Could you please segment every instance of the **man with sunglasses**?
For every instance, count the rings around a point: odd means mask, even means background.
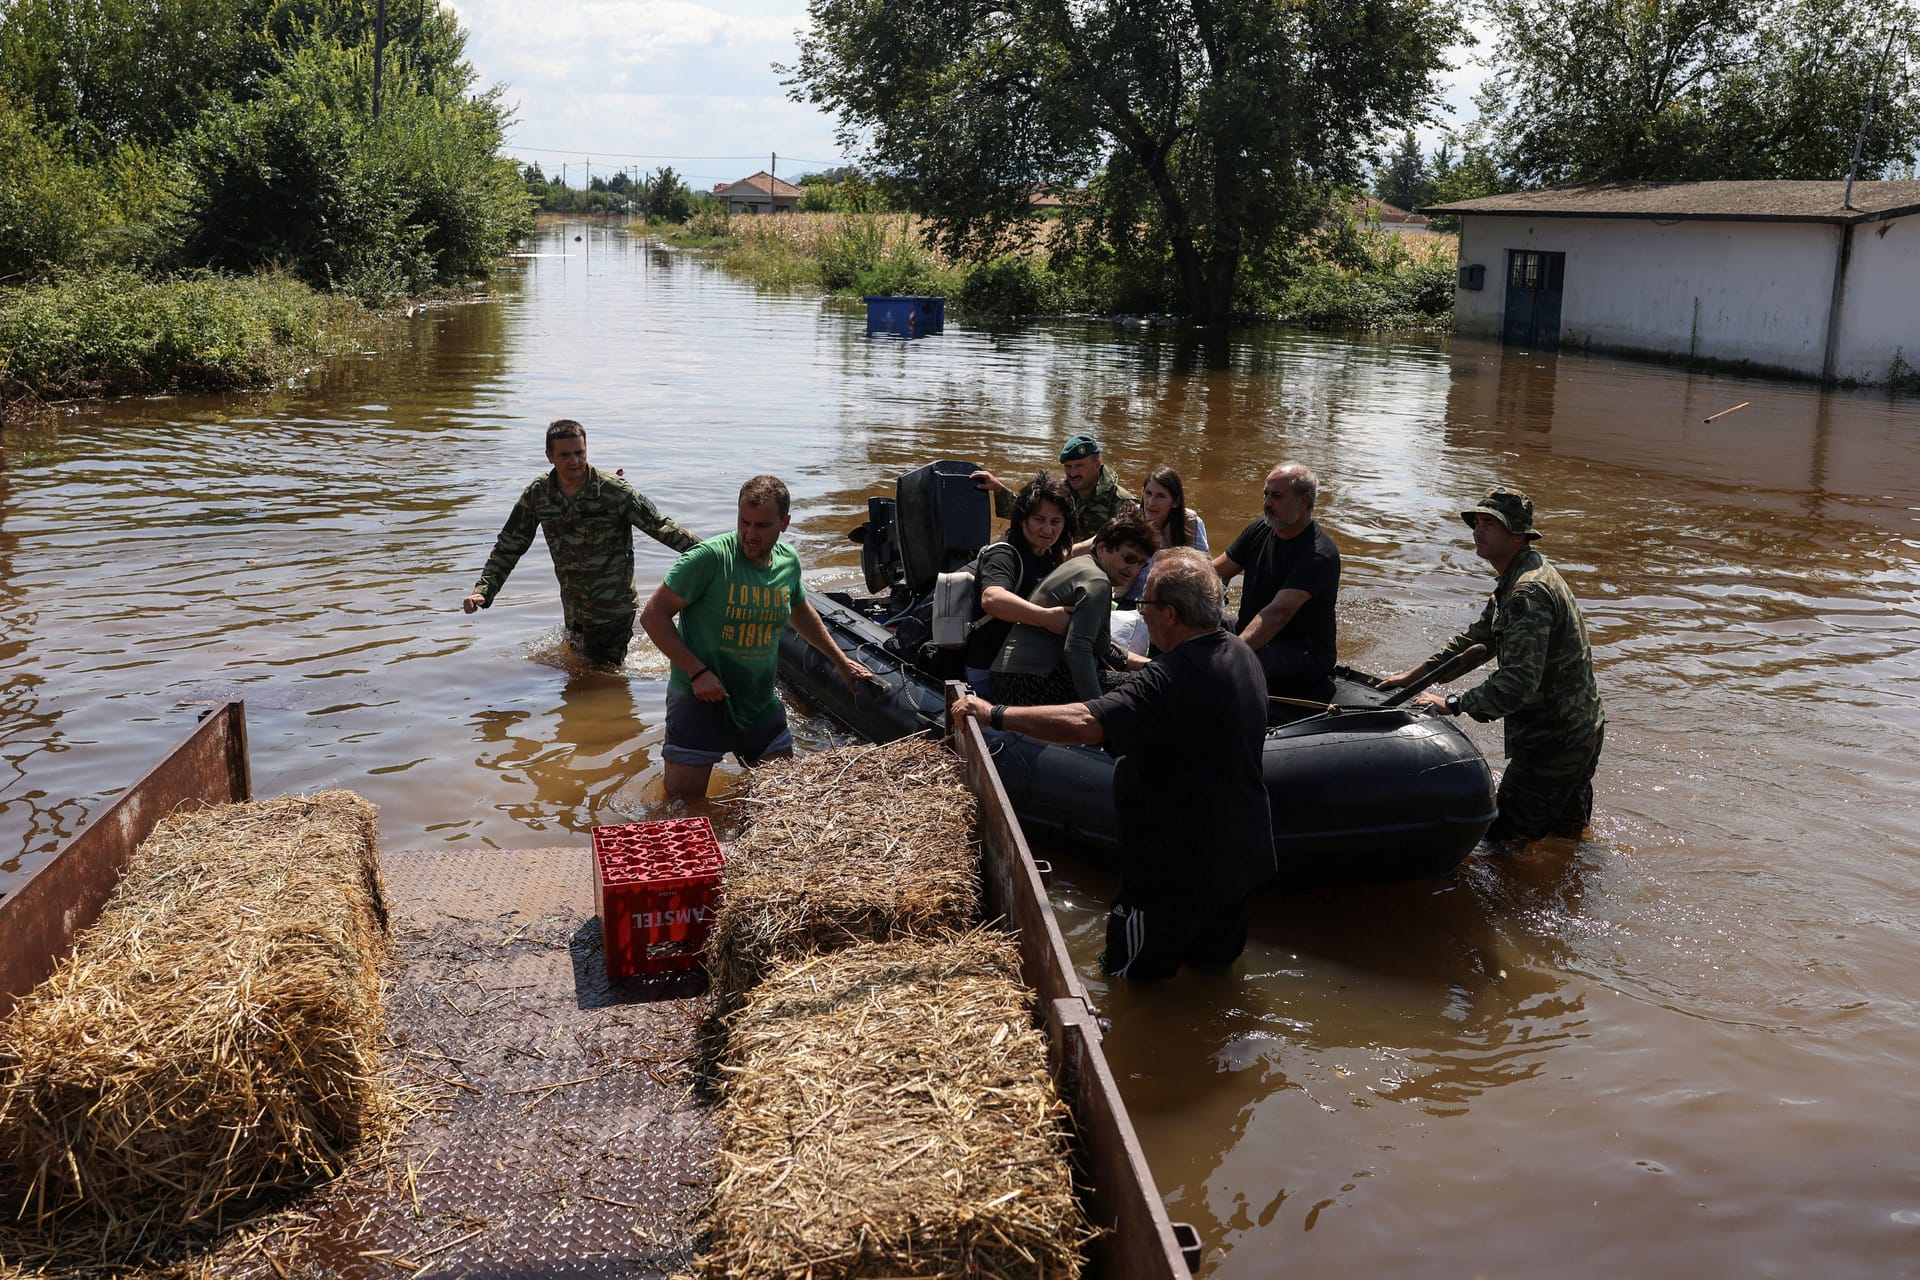
[[[1381,688],[1405,686],[1476,643],[1491,647],[1499,666],[1494,675],[1466,693],[1421,693],[1414,702],[1447,715],[1466,714],[1479,721],[1503,720],[1506,766],[1497,791],[1498,816],[1485,837],[1491,842],[1526,842],[1550,835],[1579,839],[1591,820],[1594,775],[1604,742],[1605,718],[1580,607],[1562,576],[1531,544],[1542,535],[1533,525],[1534,507],[1525,492],[1496,485],[1477,506],[1460,513],[1472,530],[1476,554],[1487,561],[1499,579],[1479,618],[1424,663],[1381,681]]]
[[[567,641],[590,661],[617,666],[623,662],[631,640],[639,602],[635,584],[632,530],[637,529],[678,553],[692,549],[699,541],[620,476],[607,474],[587,464],[585,428],[577,421],[563,419],[552,422],[546,430],[546,455],[553,469],[529,483],[516,503],[472,592],[461,601],[465,614],[489,607],[524,553],[531,547],[536,529],[545,537],[560,590]]]
[[[1154,560],[1140,607],[1158,656],[1117,687],[1088,701],[1042,706],[992,705],[970,693],[954,709],[998,728],[1053,742],[1099,744],[1118,759],[1112,781],[1120,831],[1121,879],[1108,919],[1104,969],[1135,981],[1169,977],[1183,964],[1224,965],[1237,958],[1245,946],[1247,906],[1251,893],[1277,870],[1262,768],[1267,699],[1264,674],[1253,651],[1224,629],[1224,587],[1205,554],[1185,546],[1164,551]]]
[[[1287,460],[1265,476],[1262,518],[1251,524],[1212,562],[1223,583],[1246,571],[1235,632],[1256,652],[1266,676],[1270,695],[1324,702],[1332,698],[1337,639],[1335,610],[1341,566],[1338,548],[1313,519],[1318,485],[1316,473],[1300,463]]]

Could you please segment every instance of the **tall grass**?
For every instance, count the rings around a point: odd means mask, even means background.
[[[117,269],[72,277],[54,283],[0,293],[0,393],[8,399],[60,400],[87,396],[218,390],[267,384],[302,370],[329,355],[357,348],[374,314],[349,298],[319,292],[285,275],[204,276],[154,281]]]
[[[1259,308],[1286,323],[1333,330],[1444,330],[1451,324],[1458,241],[1453,234],[1404,235],[1386,231],[1362,231],[1338,253],[1322,251],[1314,244],[1295,254],[1284,279]]]
[[[678,244],[714,251],[726,270],[771,287],[813,286],[837,294],[942,294],[959,313],[987,318],[1071,312],[1108,313],[1127,309],[1126,299],[1162,291],[1124,278],[1112,264],[1050,255],[1046,236],[1031,251],[971,264],[946,262],[924,242],[912,217],[900,214],[818,213],[747,217],[713,212],[665,235]],[[1270,263],[1249,263],[1243,271],[1238,310],[1242,316],[1331,329],[1443,329],[1450,323],[1457,236],[1437,234],[1406,236],[1347,225],[1336,233],[1311,237]]]
[[[815,286],[837,294],[957,294],[966,272],[945,262],[924,243],[910,215],[855,213],[799,213],[775,216],[733,216],[715,212],[694,217],[682,230],[669,236],[676,243],[713,250],[726,269],[760,284],[774,287]]]

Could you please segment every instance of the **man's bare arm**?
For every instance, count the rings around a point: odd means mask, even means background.
[[[1258,650],[1282,633],[1300,608],[1312,598],[1309,592],[1290,588],[1277,592],[1273,600],[1261,610],[1242,632],[1241,637],[1251,648]]]

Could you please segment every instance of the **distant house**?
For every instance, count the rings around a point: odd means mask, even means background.
[[[712,193],[724,203],[729,214],[791,213],[797,209],[802,192],[800,187],[777,178],[764,170],[735,182],[716,184]]]
[[[1035,184],[1027,189],[1026,198],[1029,208],[1043,212],[1061,210],[1071,205],[1083,205],[1087,203],[1088,193],[1084,187],[1060,186],[1049,184]]]
[[[1378,199],[1366,198],[1355,202],[1352,210],[1355,220],[1368,229],[1386,231],[1398,234],[1422,235],[1431,233],[1430,220],[1420,213],[1412,212]]]
[[[1834,382],[1876,384],[1903,379],[1920,363],[1920,181],[1855,182],[1847,208],[1843,181],[1722,181],[1662,184],[1607,184],[1478,198],[1427,208],[1461,218],[1454,329],[1544,351],[1564,346],[1698,360]]]

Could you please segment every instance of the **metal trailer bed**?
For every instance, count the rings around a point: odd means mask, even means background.
[[[372,1277],[424,1274],[532,1277],[674,1275],[692,1262],[710,1182],[714,1139],[710,1117],[692,1090],[703,982],[697,973],[615,983],[606,980],[594,907],[591,852],[578,847],[527,851],[441,849],[382,853],[396,951],[387,998],[392,1064],[427,1102],[394,1145],[224,1239],[209,1260],[214,1275]],[[1169,1222],[1101,1048],[1102,1022],[1070,962],[1044,887],[977,725],[964,720],[951,740],[980,805],[986,914],[1019,932],[1023,970],[1049,1041],[1049,1068],[1073,1112],[1088,1216],[1103,1232],[1089,1250],[1088,1275],[1116,1280],[1175,1280],[1199,1263],[1192,1231]],[[157,765],[0,903],[0,1014],[47,974],[98,914],[134,847],[179,806],[251,799],[243,704],[216,707]]]

